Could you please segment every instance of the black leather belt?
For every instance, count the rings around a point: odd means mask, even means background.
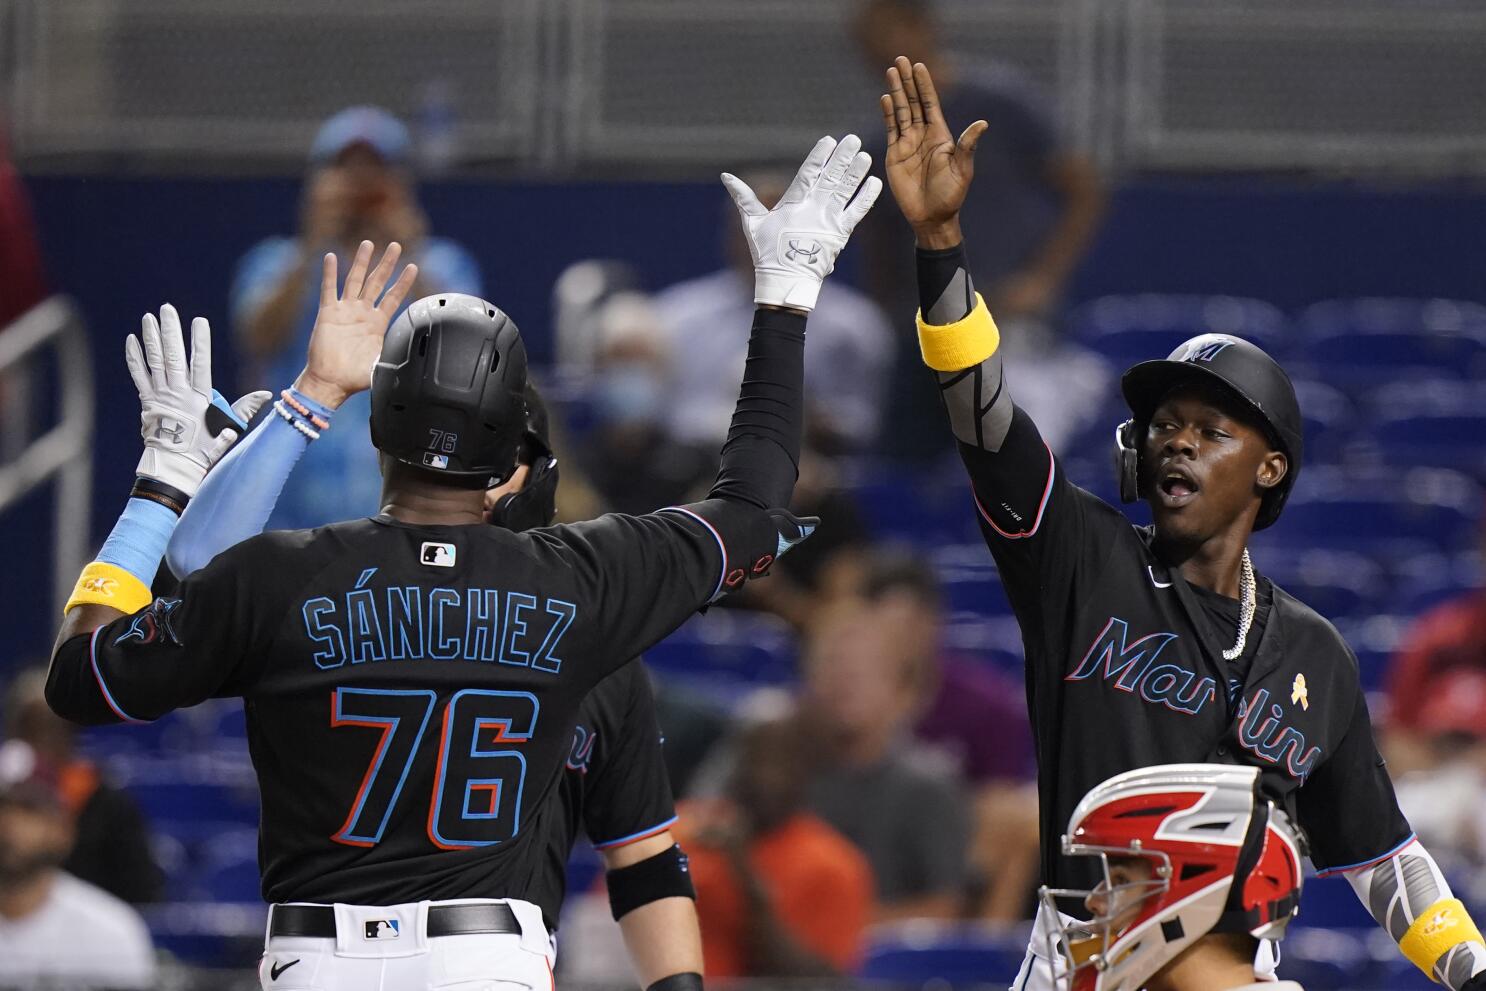
[[[430,905],[427,916],[426,934],[429,938],[477,934],[521,934],[521,927],[512,909],[505,903]],[[331,906],[299,905],[278,905],[271,907],[270,937],[307,937],[335,939],[337,935],[335,911]],[[378,925],[379,921],[367,921],[367,927]],[[376,938],[365,933],[356,933],[359,937]]]

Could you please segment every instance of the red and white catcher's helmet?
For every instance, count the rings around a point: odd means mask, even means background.
[[[1062,846],[1065,857],[1099,857],[1105,881],[1095,891],[1044,888],[1041,893],[1050,919],[1058,920],[1057,899],[1081,899],[1094,915],[1090,922],[1056,926],[1049,934],[1052,958],[1063,957],[1068,969],[1058,986],[1069,991],[1136,991],[1170,961],[1208,932],[1246,932],[1258,938],[1279,939],[1298,906],[1302,880],[1301,837],[1284,812],[1258,794],[1258,768],[1210,764],[1173,764],[1138,769],[1112,777],[1088,793],[1073,813]]]

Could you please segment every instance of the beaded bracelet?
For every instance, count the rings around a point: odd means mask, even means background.
[[[320,430],[328,429],[329,423],[328,419],[317,415],[295,395],[292,389],[283,389],[281,393],[281,399],[285,403],[302,417],[310,421],[312,425]]]

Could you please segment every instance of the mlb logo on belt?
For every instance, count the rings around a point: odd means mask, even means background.
[[[423,463],[425,466],[437,469],[448,469],[448,456],[428,452],[423,455]]]
[[[438,567],[454,567],[456,560],[456,548],[453,544],[445,543],[425,542],[421,545],[420,562],[426,565]]]
[[[384,940],[400,938],[400,925],[398,920],[393,919],[367,921],[364,925],[364,939],[369,940]]]

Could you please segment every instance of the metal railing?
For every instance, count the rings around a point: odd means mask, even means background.
[[[90,348],[80,316],[69,299],[58,296],[43,301],[5,328],[0,328],[0,389],[6,396],[4,415],[7,424],[28,423],[34,382],[32,362],[48,347],[56,351],[59,421],[39,437],[16,444],[18,451],[6,451],[0,467],[0,514],[4,512],[33,489],[55,478],[58,487],[53,534],[53,595],[58,613],[65,602],[75,576],[86,560],[91,537],[90,518],[94,415],[94,388]]]
[[[880,77],[865,65],[852,30],[862,0],[459,0],[254,0],[0,0],[0,103],[8,102],[16,154],[29,169],[103,162],[111,167],[299,171],[315,128],[330,112],[353,103],[382,103],[407,119],[432,159],[550,174],[555,170],[709,171],[713,165],[794,156],[824,130],[875,129]],[[1056,105],[1066,139],[1110,168],[1383,170],[1424,174],[1486,174],[1486,6],[1472,0],[939,0],[933,6],[944,45],[965,68],[992,62],[1016,68]]]

